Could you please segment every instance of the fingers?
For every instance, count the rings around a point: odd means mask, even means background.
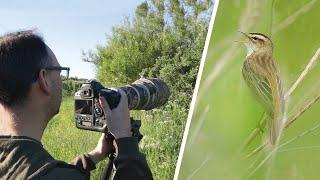
[[[125,92],[126,91],[124,91],[121,89],[117,89],[117,90],[120,94],[121,95],[120,104],[122,103],[126,105],[124,106],[128,106],[128,101],[127,96]]]
[[[107,133],[105,137],[108,142],[112,142],[114,140],[114,136],[112,134],[108,133],[108,135]]]
[[[114,136],[112,134],[108,133],[103,133],[101,137],[105,138],[103,139],[105,142],[107,146],[106,149],[107,147],[107,154],[111,153],[115,151],[115,148],[113,144],[114,138]]]
[[[107,139],[107,137],[108,137],[106,133],[102,133],[101,137],[99,138],[102,139]]]
[[[111,89],[120,93],[121,96],[119,104],[125,104],[125,106],[128,106],[128,102],[126,93],[122,89],[110,88]],[[99,96],[99,100],[102,107],[105,109],[105,108],[110,109],[110,107],[106,100],[103,96]]]
[[[110,109],[109,105],[106,100],[103,96],[99,96],[99,100],[100,104],[103,108],[109,108]]]
[[[99,96],[99,102],[103,110],[105,115],[107,115],[111,113],[111,110],[109,105],[106,100],[103,96]]]
[[[108,143],[113,143],[111,142],[115,139],[114,138],[111,134],[107,133],[109,134],[103,133],[102,134],[100,138],[100,140],[106,141]]]

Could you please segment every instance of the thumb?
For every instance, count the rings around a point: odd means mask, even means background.
[[[103,96],[99,96],[99,102],[101,106],[102,107],[105,114],[107,114],[111,112],[110,106],[109,105],[105,98]]]

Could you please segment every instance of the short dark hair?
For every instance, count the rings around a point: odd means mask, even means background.
[[[49,64],[53,61],[50,59],[46,44],[45,44],[43,39],[32,30],[28,30],[26,31],[21,31],[10,33],[0,37],[0,103],[8,107],[23,103],[27,96],[30,90],[32,83],[38,79],[38,75],[41,68]]]

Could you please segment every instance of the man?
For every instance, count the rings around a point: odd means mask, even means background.
[[[137,139],[131,137],[130,128],[128,104],[126,96],[124,92],[120,91],[122,96],[119,105],[111,111],[108,104],[104,98],[100,97],[100,103],[108,117],[106,117],[108,129],[115,139],[114,143],[103,134],[94,150],[77,157],[70,164],[60,161],[55,160],[43,147],[41,143],[41,138],[48,123],[59,111],[62,95],[62,81],[60,75],[61,67],[54,54],[41,38],[32,31],[19,31],[21,32],[11,33],[0,37],[0,179],[89,179],[90,171],[95,169],[95,165],[106,157],[107,153],[111,151],[113,143],[117,153],[115,160],[116,172],[114,179],[153,179],[144,155],[139,152]]]

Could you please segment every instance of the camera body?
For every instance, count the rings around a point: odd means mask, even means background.
[[[104,114],[103,110],[99,102],[99,95],[103,95],[106,99],[111,109],[116,107],[120,101],[121,96],[119,92],[108,88],[103,87],[100,83],[94,80],[89,80],[82,84],[80,89],[76,92],[74,97],[75,101],[75,112],[76,126],[78,127],[76,128],[102,132],[107,132],[106,120]]]
[[[75,101],[75,113],[76,127],[80,129],[90,130],[94,131],[103,132],[108,132],[104,112],[99,102],[99,96],[103,96],[106,100],[109,105],[110,109],[116,108],[120,101],[121,95],[118,91],[104,87],[102,84],[95,80],[89,80],[82,84],[81,88],[76,92],[74,97]],[[128,108],[131,110],[150,110],[157,107],[161,106],[166,103],[170,95],[169,89],[165,82],[155,78],[145,79],[147,78],[140,78],[131,84],[116,88],[114,89],[121,89],[126,93],[128,101]]]

